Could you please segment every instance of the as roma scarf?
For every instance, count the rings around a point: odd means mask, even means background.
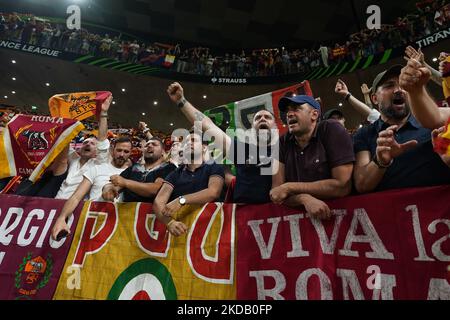
[[[0,178],[19,175],[25,177],[29,177],[29,181],[36,182],[57,156],[84,127],[80,122],[76,120],[42,116],[15,115],[0,134]]]
[[[436,137],[433,137],[433,141],[434,149],[435,152],[441,155],[446,155],[450,156],[450,118],[449,118],[445,127],[444,132],[443,132]]]
[[[60,117],[70,119],[83,120],[94,115],[99,118],[102,103],[112,94],[108,91],[99,91],[97,92],[85,92],[75,93],[59,94],[54,96],[49,99],[49,109],[52,117]]]

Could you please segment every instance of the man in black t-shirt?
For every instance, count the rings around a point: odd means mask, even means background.
[[[165,155],[163,142],[158,137],[153,137],[146,142],[144,153],[144,158],[145,164],[135,164],[125,170],[119,175],[114,175],[110,177],[111,183],[106,185],[103,189],[103,197],[105,200],[112,201],[122,192],[122,202],[153,202],[155,197],[167,175],[176,169],[175,165],[171,163],[167,163],[163,160]]]
[[[233,203],[266,203],[270,202],[269,194],[272,182],[272,165],[271,158],[273,156],[273,151],[278,151],[278,141],[277,130],[274,115],[269,111],[264,109],[259,111],[253,116],[252,123],[252,129],[244,133],[240,131],[234,139],[229,136],[221,129],[213,123],[213,121],[198,110],[188,101],[184,97],[184,93],[183,89],[179,83],[174,83],[169,86],[167,91],[171,100],[176,103],[188,120],[194,125],[197,121],[201,122],[202,130],[215,138],[214,144],[220,147],[224,155],[234,163],[236,167],[236,182],[233,194]]]

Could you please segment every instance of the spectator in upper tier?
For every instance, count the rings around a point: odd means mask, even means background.
[[[169,232],[176,236],[183,234],[187,231],[187,227],[183,223],[173,219],[178,210],[187,204],[202,204],[217,201],[221,194],[224,182],[224,170],[223,165],[219,165],[212,162],[205,162],[204,157],[207,147],[202,141],[202,137],[196,133],[191,133],[184,142],[184,158],[187,159],[187,164],[179,168],[167,176],[162,187],[158,193],[154,202],[154,211],[158,219],[167,225]]]
[[[368,126],[358,130],[354,137],[354,145],[356,156],[356,164],[354,173],[355,187],[361,193],[399,188],[431,186],[445,184],[450,180],[450,170],[433,150],[431,139],[431,130],[423,128],[410,112],[409,97],[407,92],[400,87],[399,78],[402,69],[402,65],[395,65],[378,75],[373,82],[372,91],[372,98],[374,105],[377,105],[381,113],[380,119]]]
[[[343,126],[335,120],[328,120],[320,121],[320,104],[310,96],[298,95],[291,97],[283,97],[279,103],[280,112],[287,112],[287,121],[290,131],[280,139],[280,148],[279,167],[272,180],[272,188],[270,195],[273,202],[293,207],[304,206],[306,210],[313,218],[328,218],[331,214],[329,207],[322,200],[348,196],[351,191],[351,181],[354,158],[351,139]]]

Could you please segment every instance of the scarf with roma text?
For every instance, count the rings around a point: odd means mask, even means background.
[[[7,125],[5,129],[0,132],[0,178],[15,176],[29,177],[29,181],[36,182],[59,154],[76,136],[85,127],[80,122],[72,119],[67,119],[44,116],[15,115]]]

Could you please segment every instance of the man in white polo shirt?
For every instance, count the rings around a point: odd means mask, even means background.
[[[131,152],[132,145],[129,138],[124,137],[116,140],[112,152],[112,161],[91,167],[84,173],[82,182],[78,186],[73,194],[66,202],[52,230],[52,237],[56,240],[61,232],[66,235],[70,233],[70,229],[66,223],[67,219],[73,212],[80,202],[89,194],[88,200],[102,200],[102,188],[109,182],[112,175],[118,175],[127,168],[127,162]]]

